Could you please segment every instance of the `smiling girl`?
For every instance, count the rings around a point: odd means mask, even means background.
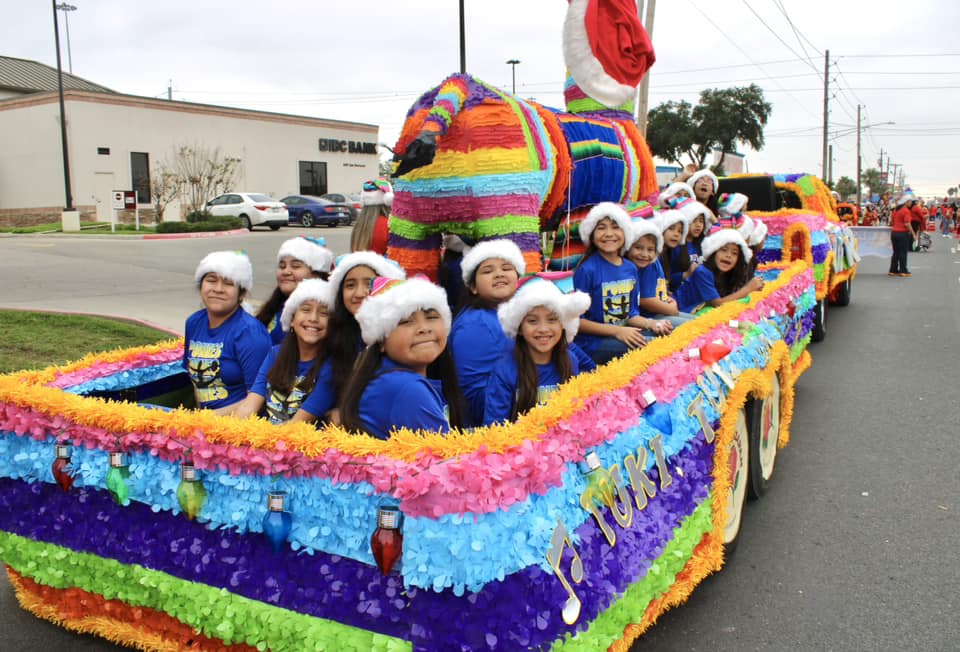
[[[577,291],[565,295],[550,281],[534,278],[522,285],[513,298],[500,306],[497,312],[500,323],[507,337],[514,341],[512,349],[500,358],[489,377],[483,424],[490,424],[513,419],[537,405],[542,405],[558,386],[576,374],[595,369],[595,363],[572,343],[579,327],[579,317],[589,307],[590,299],[585,293]]]
[[[273,347],[261,366],[256,379],[246,398],[238,406],[233,415],[243,419],[265,409],[265,415],[272,424],[280,424],[289,421],[312,421],[328,412],[335,405],[331,367],[327,360],[328,352],[324,344],[328,334],[328,311],[333,302],[333,292],[328,282],[318,279],[306,279],[299,284],[286,301],[280,321],[286,336],[282,343]]]
[[[444,291],[424,278],[415,277],[405,281],[376,278],[369,298],[356,313],[366,347],[344,391],[340,412],[343,425],[349,430],[363,431],[379,439],[388,439],[394,429],[448,432],[451,426],[462,426],[462,398],[447,341],[451,318]]]
[[[641,315],[651,320],[650,329],[654,335],[668,335],[674,326],[689,320],[690,315],[680,315],[676,301],[668,294],[667,283],[658,256],[663,245],[663,238],[658,219],[634,219],[630,236],[627,242],[626,257],[638,267],[638,278],[637,303]],[[658,317],[667,317],[667,319],[655,319]]]
[[[285,334],[279,319],[287,299],[301,281],[308,278],[318,278],[326,280],[333,266],[334,256],[333,252],[326,248],[322,239],[315,239],[302,236],[284,241],[277,254],[276,280],[277,284],[272,294],[256,314],[256,318],[267,327],[274,345],[279,344],[283,341]]]
[[[620,205],[608,201],[593,207],[579,227],[579,236],[587,248],[574,273],[574,287],[590,296],[590,308],[581,319],[576,342],[598,364],[602,364],[631,350],[642,346],[647,342],[640,329],[649,326],[649,320],[640,316],[634,299],[638,277],[636,265],[621,256],[626,240],[626,235],[632,227],[629,215]]]
[[[525,271],[525,263],[519,247],[509,239],[483,241],[465,253],[461,263],[462,277],[467,290],[466,301],[454,320],[450,336],[452,352],[468,409],[469,425],[478,425],[483,421],[485,393],[490,372],[501,355],[512,348],[512,344],[504,334],[497,317],[497,308],[515,294],[519,278]]]
[[[657,217],[662,230],[663,244],[659,259],[665,276],[668,282],[668,290],[673,293],[688,275],[690,260],[685,244],[688,228],[688,220],[683,211],[676,209],[669,209],[659,213]]]
[[[715,232],[706,237],[703,243],[704,264],[698,267],[687,281],[682,284],[676,296],[680,311],[692,313],[704,305],[716,306],[745,297],[751,292],[763,289],[764,283],[760,277],[749,277],[748,266],[752,253],[743,237],[736,229],[726,228]]]
[[[195,272],[195,281],[204,307],[188,317],[185,324],[183,364],[194,386],[197,407],[212,410],[220,414],[231,413],[236,404],[245,398],[256,377],[258,369],[270,348],[270,338],[265,326],[241,308],[241,303],[253,284],[253,271],[249,258],[241,251],[217,251],[209,254],[202,259]]]

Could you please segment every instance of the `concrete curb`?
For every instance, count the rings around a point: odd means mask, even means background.
[[[184,239],[205,238],[226,236],[233,235],[240,235],[248,233],[248,229],[243,228],[226,231],[214,231],[208,232],[186,233],[154,234],[147,234],[140,237],[144,240],[167,240]]]
[[[57,314],[74,316],[97,317],[110,319],[127,322],[143,326],[169,334],[176,337],[182,337],[182,334],[165,327],[146,320],[132,317],[110,314],[76,311],[67,311],[17,307],[8,307],[0,306],[0,310],[23,312],[31,312],[47,314]]]

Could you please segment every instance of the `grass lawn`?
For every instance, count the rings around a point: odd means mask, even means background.
[[[79,359],[88,353],[143,345],[171,339],[174,335],[136,324],[104,318],[21,311],[0,310],[0,331],[5,335],[0,341],[0,374],[25,369],[35,369]]]
[[[0,227],[0,233],[26,234],[37,233],[62,233],[62,224],[58,222],[23,227]],[[81,230],[78,234],[98,234],[111,233],[110,222],[81,222]],[[126,224],[116,224],[116,235],[136,235],[156,232],[155,226],[142,226],[138,232],[134,225]]]

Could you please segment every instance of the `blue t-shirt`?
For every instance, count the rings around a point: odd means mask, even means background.
[[[497,318],[497,311],[493,309],[467,307],[459,314],[453,322],[450,335],[450,346],[454,359],[460,385],[468,408],[470,419],[469,425],[478,425],[483,422],[485,393],[490,372],[500,357],[513,348],[513,342],[507,338]]]
[[[671,271],[668,286],[669,290],[674,291],[684,282],[683,275],[687,270],[681,267],[681,261],[680,259],[683,249],[687,247],[685,243],[669,249],[670,263]]]
[[[327,358],[319,369],[315,382],[314,388],[300,406],[304,411],[318,419],[323,419],[325,414],[336,406],[336,399],[331,358]]]
[[[271,319],[267,327],[269,333],[273,344],[276,345],[281,344],[287,334],[282,328],[281,321],[281,317],[284,306],[282,303],[278,308],[276,314]]]
[[[516,397],[518,380],[518,373],[514,353],[511,351],[506,353],[498,360],[489,377],[483,423],[485,425],[509,420]],[[537,405],[543,405],[552,393],[557,389],[561,382],[560,375],[553,362],[543,365],[537,365],[538,387]],[[590,371],[596,368],[594,361],[575,344],[571,343],[568,347],[568,355],[570,359],[572,372],[574,376],[582,372]]]
[[[679,312],[692,313],[697,307],[706,302],[721,298],[717,289],[713,272],[704,265],[700,265],[679,287],[676,294]]]
[[[700,264],[703,262],[701,254],[697,244],[693,241],[689,241],[686,243],[689,259],[691,264]]]
[[[275,425],[283,423],[291,419],[299,409],[305,408],[307,403],[306,394],[299,386],[312,367],[314,360],[298,361],[297,373],[292,390],[286,395],[275,389],[268,383],[267,378],[270,370],[275,363],[281,346],[276,344],[270,351],[261,366],[250,392],[264,397],[266,415],[269,421]],[[318,372],[314,389],[308,396],[328,394],[332,395],[332,388],[328,388],[323,385],[323,371],[327,368],[327,377],[331,377],[329,370],[330,365],[329,360],[323,364]],[[331,406],[319,413],[320,416],[332,407],[332,399]]]
[[[630,318],[640,316],[634,298],[638,277],[637,267],[630,261],[622,258],[620,265],[611,264],[599,254],[595,254],[584,260],[574,273],[574,287],[590,295],[591,305],[587,312],[581,316],[585,319],[601,324],[625,325]],[[602,337],[581,332],[577,334],[575,341],[587,354],[592,354]]]
[[[378,372],[364,390],[360,402],[360,420],[368,433],[379,439],[388,439],[392,430],[404,427],[414,430],[449,432],[449,423],[446,404],[441,391],[441,381],[428,379],[406,367],[397,364],[385,356]]]
[[[183,365],[195,386],[200,408],[215,409],[233,404],[245,398],[248,390],[252,387],[261,364],[272,346],[265,326],[240,307],[222,324],[215,329],[210,329],[206,310],[202,309],[189,316],[185,325]]]
[[[660,316],[659,314],[639,307],[639,300],[653,298],[666,302],[669,297],[667,282],[659,259],[655,259],[652,263],[643,268],[638,268],[639,277],[637,297],[640,315],[648,318]]]

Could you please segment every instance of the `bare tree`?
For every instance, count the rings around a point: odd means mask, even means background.
[[[213,148],[200,144],[179,146],[174,153],[173,169],[183,184],[183,190],[187,200],[188,213],[197,213],[202,212],[207,200],[233,187],[239,173],[240,159],[224,156],[218,146]]]
[[[153,191],[153,202],[156,214],[156,222],[160,223],[167,207],[181,196],[183,189],[183,181],[175,171],[165,162],[161,161],[153,166],[151,173],[151,187]]]

